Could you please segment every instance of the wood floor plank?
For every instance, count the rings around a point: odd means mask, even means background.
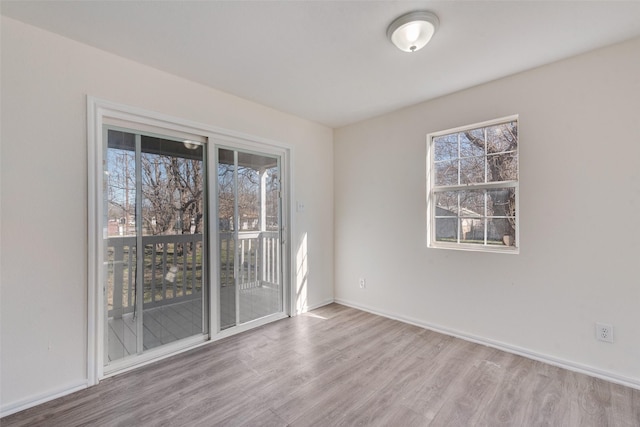
[[[0,423],[3,427],[22,426],[275,426],[554,426],[640,427],[640,391],[625,387],[374,315],[336,304],[332,304],[294,318],[284,319],[103,381],[96,386],[3,418]]]
[[[531,376],[530,363],[523,358],[514,358],[509,356],[503,359],[505,365],[501,365],[492,358],[485,362],[494,365],[495,369],[501,371],[500,380],[496,385],[494,394],[490,401],[486,404],[486,410],[477,412],[474,421],[475,425],[500,426],[507,426],[522,425],[526,421],[518,409],[529,402],[526,397],[531,394],[533,385],[530,380]]]

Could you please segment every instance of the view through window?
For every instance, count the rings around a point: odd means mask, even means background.
[[[518,119],[514,116],[506,118],[435,133],[428,135],[429,172],[428,177],[428,213],[429,247],[517,252],[518,245]]]

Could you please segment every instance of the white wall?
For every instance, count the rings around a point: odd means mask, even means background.
[[[633,40],[447,96],[387,115],[336,130],[334,145],[335,239],[335,300],[508,348],[640,387],[640,280],[638,272],[640,237],[637,215],[640,210],[640,40]],[[514,255],[426,249],[425,155],[427,133],[514,114],[520,114],[520,222],[521,254]],[[614,325],[615,344],[597,342],[594,331],[596,320]],[[358,277],[367,278],[367,289],[359,289]]]
[[[87,163],[86,94],[184,119],[288,144],[294,147],[294,199],[305,202],[306,210],[293,218],[294,243],[302,242],[306,235],[308,258],[305,299],[300,305],[319,306],[333,299],[333,243],[332,130],[327,128],[206,87],[2,17],[2,88],[1,205],[2,209],[1,264],[1,405],[4,412],[86,383],[87,256]]]

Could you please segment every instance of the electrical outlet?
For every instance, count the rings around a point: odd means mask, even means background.
[[[596,336],[597,340],[605,342],[613,343],[613,329],[612,325],[601,323],[596,323]]]
[[[359,281],[359,287],[362,289],[366,288],[366,280],[364,278],[360,278]]]

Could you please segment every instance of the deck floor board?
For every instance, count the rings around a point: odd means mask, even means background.
[[[194,299],[188,301],[143,310],[143,349],[146,350],[192,336],[202,332],[202,299]],[[131,312],[118,319],[110,318],[108,322],[109,333],[108,352],[109,361],[118,360],[127,356],[136,354],[137,341],[136,322]]]

